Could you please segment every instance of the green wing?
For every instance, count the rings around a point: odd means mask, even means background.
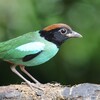
[[[27,53],[23,51],[18,52],[20,51],[16,49],[16,48],[20,46],[31,42],[35,42],[35,41],[40,39],[36,39],[40,37],[36,35],[40,35],[38,33],[40,32],[38,31],[35,32],[31,32],[18,37],[7,41],[5,42],[0,43],[0,58],[5,59],[13,58],[16,57],[14,58],[19,57],[25,56],[23,55],[30,53],[28,54],[32,53],[36,53],[38,51],[27,51]]]
[[[34,55],[44,50],[45,44],[40,42],[30,42],[25,44],[24,44],[17,47],[6,52],[5,56],[4,54],[4,59],[9,59],[7,60],[14,59],[21,59],[26,56],[31,54]]]

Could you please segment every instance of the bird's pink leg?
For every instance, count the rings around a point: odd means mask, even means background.
[[[31,88],[32,90],[34,86],[36,88],[42,90],[39,86],[38,88],[38,85],[37,85],[33,83],[32,83],[22,76],[16,69],[16,65],[12,65],[14,66],[11,66],[11,70],[17,75],[25,81]]]
[[[30,74],[30,72],[29,74],[25,68],[25,66],[20,65],[20,69],[28,76],[37,84],[42,84],[38,81]]]

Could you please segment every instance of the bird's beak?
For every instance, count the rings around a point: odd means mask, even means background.
[[[71,31],[73,32],[66,35],[70,38],[81,38],[82,36],[82,35],[74,31]]]

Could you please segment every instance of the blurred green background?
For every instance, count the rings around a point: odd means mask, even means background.
[[[0,0],[0,42],[5,41],[10,39],[21,35],[34,30],[38,30],[41,29],[46,26],[56,23],[66,23],[72,27],[72,29],[78,32],[83,35],[83,38],[71,39],[67,41],[62,45],[58,54],[52,59],[44,64],[34,67],[25,68],[38,80],[42,83],[53,82],[60,82],[61,84],[70,85],[87,82],[92,83],[100,83],[100,0]],[[11,84],[18,83],[22,82],[22,80],[10,70],[10,64],[1,60],[0,61],[0,85],[6,85]],[[29,79],[28,77],[23,74],[23,75]],[[18,69],[20,72],[19,68]]]

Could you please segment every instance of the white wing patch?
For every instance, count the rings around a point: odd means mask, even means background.
[[[31,42],[26,44],[25,44],[18,47],[15,49],[22,51],[39,51],[44,50],[45,44],[40,42]]]

